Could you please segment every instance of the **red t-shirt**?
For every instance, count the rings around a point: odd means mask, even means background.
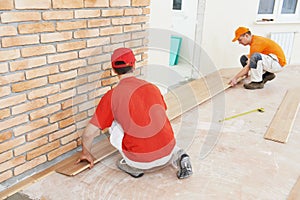
[[[136,162],[150,162],[161,158],[170,155],[175,145],[175,140],[173,130],[165,112],[167,108],[164,100],[158,88],[152,84],[134,77],[130,77],[121,80],[117,86],[106,93],[101,99],[94,115],[90,122],[101,129],[109,128],[115,119],[122,127],[124,131],[124,135],[122,143],[122,149],[127,158]]]

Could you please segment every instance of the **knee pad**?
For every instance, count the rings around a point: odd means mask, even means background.
[[[246,55],[242,55],[240,58],[240,62],[243,67],[245,67],[247,64],[248,57]]]

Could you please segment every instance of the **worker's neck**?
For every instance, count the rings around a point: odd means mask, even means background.
[[[133,77],[134,75],[134,73],[132,72],[128,73],[122,75],[118,75],[119,79],[121,80],[129,77]]]

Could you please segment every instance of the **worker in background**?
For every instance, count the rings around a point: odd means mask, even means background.
[[[91,153],[92,144],[98,130],[109,128],[111,144],[118,149],[122,157],[117,163],[118,168],[136,178],[143,176],[145,171],[158,167],[167,165],[171,163],[178,168],[177,177],[181,179],[189,177],[193,173],[190,158],[183,150],[176,146],[176,141],[174,137],[174,133],[169,120],[166,114],[166,104],[159,90],[155,85],[135,77],[133,72],[135,68],[135,57],[130,48],[118,48],[113,53],[111,59],[112,68],[118,76],[120,80],[117,86],[109,91],[102,97],[92,118],[84,131],[82,138],[82,150],[81,155],[77,163],[83,160],[90,162],[90,168],[93,167],[93,156]]]
[[[242,55],[240,59],[243,69],[230,80],[229,84],[232,86],[236,85],[239,78],[244,76],[248,76],[248,72],[250,71],[251,78],[251,82],[243,85],[247,89],[259,89],[263,88],[265,83],[275,78],[275,73],[280,72],[286,64],[286,59],[283,51],[281,47],[275,42],[271,39],[256,35],[252,35],[250,30],[245,27],[239,27],[235,32],[235,36],[232,42],[238,41],[240,45],[241,44],[245,46],[250,45],[250,51],[248,55]]]

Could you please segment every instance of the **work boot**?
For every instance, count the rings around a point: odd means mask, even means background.
[[[274,73],[266,72],[265,72],[262,77],[263,77],[263,81],[264,85],[267,81],[270,81],[274,79],[276,77]]]
[[[186,154],[182,154],[180,158],[181,159],[178,159],[179,172],[178,170],[177,175],[178,179],[182,179],[187,178],[193,174],[192,168],[190,160],[190,157]]]
[[[244,88],[249,89],[261,89],[265,86],[264,85],[263,81],[259,82],[251,82],[247,84],[244,84]]]
[[[123,158],[116,162],[118,168],[132,176],[132,177],[137,178],[142,177],[144,174],[143,170],[132,167],[126,164],[125,160]]]

